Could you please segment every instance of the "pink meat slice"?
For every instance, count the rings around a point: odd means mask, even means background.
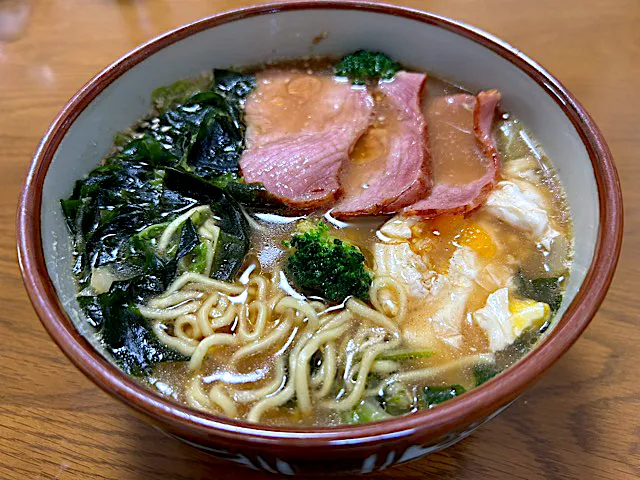
[[[374,123],[360,140],[350,158],[346,161],[342,171],[340,181],[345,194],[332,211],[332,215],[341,218],[364,215],[392,213],[415,202],[428,193],[430,187],[429,170],[429,157],[427,149],[426,126],[421,106],[423,90],[426,82],[427,75],[402,71],[397,73],[392,81],[379,83],[373,95],[377,102],[374,108]]]
[[[500,160],[491,131],[496,108],[501,96],[497,90],[482,91],[476,96],[461,94],[435,98],[427,109],[427,120],[429,124],[432,165],[434,176],[434,184],[429,195],[423,199],[403,209],[404,213],[429,218],[444,214],[461,214],[469,212],[481,206],[498,181],[500,169]]]
[[[240,160],[240,167],[246,182],[261,182],[267,191],[294,208],[305,209],[323,206],[333,201],[340,192],[339,174],[342,163],[346,160],[353,146],[368,127],[373,107],[373,99],[366,89],[353,87],[350,83],[340,82],[329,76],[310,75],[304,72],[276,70],[268,70],[257,75],[257,85],[247,100],[245,107],[245,119],[247,123],[247,146]]]

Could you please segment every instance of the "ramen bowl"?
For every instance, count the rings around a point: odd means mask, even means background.
[[[96,76],[69,101],[47,131],[35,156],[21,196],[17,221],[19,259],[25,284],[36,311],[47,331],[73,363],[100,387],[171,436],[211,454],[254,469],[283,474],[346,472],[365,473],[410,461],[453,445],[506,408],[570,348],[591,320],[609,288],[619,254],[622,234],[621,192],[613,160],[600,131],[578,101],[544,69],[510,45],[470,26],[428,13],[378,4],[332,1],[280,3],[242,9],[209,17],[169,32],[132,51]],[[150,110],[150,90],[216,67],[258,64],[277,58],[295,58],[307,55],[338,56],[358,49],[381,50],[404,64],[454,80],[472,91],[495,87],[503,93],[503,106],[528,125],[554,163],[565,188],[574,223],[576,243],[571,274],[563,302],[552,330],[534,350],[500,375],[464,395],[431,410],[360,426],[299,428],[266,426],[233,420],[189,409],[151,390],[124,374],[108,357],[85,320],[75,299],[77,291],[70,269],[72,264],[71,242],[58,201],[71,193],[74,182],[94,168],[109,150],[114,135]]]

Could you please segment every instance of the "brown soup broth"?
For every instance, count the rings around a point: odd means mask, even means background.
[[[529,167],[531,178],[537,179],[535,187],[544,200],[551,227],[564,239],[558,251],[547,252],[534,242],[528,233],[512,227],[482,208],[467,214],[416,222],[412,229],[411,251],[417,255],[427,255],[436,274],[448,275],[452,256],[463,240],[477,252],[482,261],[490,261],[492,265],[517,265],[518,270],[531,277],[566,277],[571,254],[573,232],[568,208],[560,182],[550,161],[526,129],[510,115],[505,114],[495,124],[495,137],[509,137],[499,143],[504,171],[518,171],[513,161]],[[285,243],[295,232],[300,219],[323,220],[336,229],[331,234],[359,246],[371,268],[374,264],[376,244],[380,241],[379,230],[392,216],[372,216],[344,222],[334,219],[330,210],[287,215],[246,210],[252,231],[250,252],[241,275],[247,278],[258,273],[266,275],[284,271],[287,255]],[[272,383],[276,369],[275,357],[294,348],[295,342],[291,341],[288,346],[280,342],[231,366],[228,361],[238,347],[223,346],[210,349],[198,372],[190,371],[184,363],[165,363],[157,366],[147,380],[156,389],[180,402],[189,403],[187,396],[194,375],[199,375],[205,390],[211,385],[232,386],[237,391],[258,389]],[[264,128],[297,129],[303,122],[315,120],[301,117],[296,109],[297,102],[309,101],[306,97],[324,88],[324,80],[330,82],[332,59],[312,59],[303,61],[283,62],[248,69],[258,74],[258,81],[270,78],[271,72],[292,72],[309,78],[296,77],[297,84],[289,83],[288,91],[267,90],[261,101],[279,102],[288,113],[287,119],[269,118]],[[483,307],[491,293],[501,286],[484,279],[472,289],[465,306],[465,318],[461,326],[461,343],[455,348],[445,342],[437,342],[434,356],[398,362],[397,370],[375,373],[377,383],[394,374],[441,366],[468,355],[491,354],[486,333],[473,320],[471,313]],[[451,151],[444,164],[434,166],[436,177],[463,184],[481,176],[483,172],[454,150],[458,126],[441,126],[428,132],[431,148]],[[259,421],[271,425],[336,425],[346,421],[341,413],[315,402],[311,414],[303,414],[294,398],[281,406],[267,410]],[[379,118],[353,149],[350,177],[366,184],[368,158],[380,155],[384,136],[394,134],[393,122],[385,118],[386,110],[382,107],[374,112]],[[445,371],[427,380],[407,381],[407,387],[416,400],[425,386],[461,385],[468,390],[476,385],[472,364]],[[429,74],[423,101],[423,109],[428,122],[432,98],[466,92],[454,84]],[[424,302],[410,298],[407,307],[407,328],[420,332],[419,324],[428,313]],[[523,352],[516,349],[506,349],[495,356],[502,369],[517,361]],[[335,344],[345,346],[361,325],[356,321]],[[237,418],[246,418],[253,402],[237,403]],[[403,336],[400,349],[414,348]],[[227,327],[230,334],[238,330],[237,322]],[[341,385],[338,381],[332,394],[339,397]],[[360,187],[356,184],[345,186],[346,192]],[[305,325],[298,325],[291,336],[298,334]],[[507,135],[509,129],[519,131],[518,135]],[[288,382],[288,372],[284,371],[283,385]],[[345,365],[338,365],[338,372],[345,370]]]

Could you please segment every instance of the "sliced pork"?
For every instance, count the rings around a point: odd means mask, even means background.
[[[245,118],[247,125],[246,148],[240,160],[240,167],[246,182],[261,182],[268,192],[281,199],[285,204],[302,209],[322,206],[333,201],[339,192],[340,186],[338,179],[341,166],[356,142],[368,128],[373,107],[373,98],[364,88],[352,87],[350,83],[339,82],[332,77],[312,75],[301,72],[268,70],[257,75],[257,86],[248,98],[245,107]]]
[[[397,73],[392,81],[380,83],[376,88],[373,95],[376,101],[373,123],[357,144],[349,159],[345,161],[340,180],[344,193],[342,198],[332,211],[332,215],[341,218],[373,214],[392,213],[415,202],[427,194],[430,186],[425,119],[421,107],[422,94],[427,78],[425,74],[402,72]]]
[[[460,94],[435,98],[428,105],[426,115],[430,134],[429,143],[432,162],[433,186],[429,196],[405,208],[402,212],[429,218],[443,214],[457,214],[469,212],[480,206],[495,186],[499,176],[500,162],[491,131],[496,108],[501,96],[497,90],[490,90],[476,95]]]

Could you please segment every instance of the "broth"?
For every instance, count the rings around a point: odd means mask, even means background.
[[[238,100],[228,114],[238,134],[220,135],[207,143],[201,126],[195,142],[176,164],[163,164],[165,157],[154,158],[149,146],[140,156],[129,144],[118,148],[105,165],[132,160],[126,167],[155,165],[152,174],[136,173],[132,192],[146,192],[144,202],[156,201],[163,213],[135,227],[118,244],[88,258],[92,237],[76,242],[81,304],[105,339],[109,320],[128,313],[106,303],[118,288],[135,289],[136,298],[116,305],[141,318],[152,340],[123,360],[114,349],[117,360],[158,392],[197,409],[270,425],[335,425],[379,420],[434,407],[478,385],[510,366],[538,342],[553,320],[570,265],[573,238],[571,220],[563,190],[549,159],[527,130],[509,114],[500,114],[492,129],[502,164],[501,176],[482,205],[471,211],[445,211],[427,218],[401,213],[334,218],[332,202],[312,208],[298,208],[274,199],[266,181],[265,189],[246,190],[249,182],[234,183],[238,169],[214,176],[191,156],[206,144],[210,156],[223,143],[227,153],[238,147],[241,160],[278,142],[301,142],[309,136],[326,133],[351,119],[349,90],[371,93],[372,119],[367,129],[355,136],[339,171],[340,196],[357,196],[385,173],[391,153],[389,139],[410,134],[410,122],[371,81],[350,88],[348,79],[333,77],[331,59],[269,64],[218,85],[226,101]],[[451,111],[451,95],[475,96],[430,74],[420,103],[427,126],[431,182],[461,187],[482,178],[488,168],[474,133],[476,121],[464,104]],[[134,141],[152,138],[178,159],[186,135],[162,136],[178,131],[203,112],[198,121],[224,128],[223,117],[208,107],[202,94],[176,103],[182,111],[155,111],[125,134]],[[365,283],[365,293],[355,290],[337,299],[320,291],[337,270],[360,263],[359,274],[348,271],[349,278]],[[317,237],[324,242],[306,269],[297,270],[292,258]],[[334,268],[310,288],[299,277],[325,267],[320,257],[329,251]],[[167,283],[135,283],[151,269],[175,269]],[[86,218],[76,209],[69,227],[78,235]],[[212,187],[190,186],[183,171],[206,179]],[[97,224],[123,206],[100,211]],[[241,94],[240,86],[254,75],[256,83]],[[343,130],[326,147],[337,151]],[[158,264],[140,263],[152,253]],[[63,204],[66,213],[79,204]],[[164,185],[157,197],[153,188]]]

